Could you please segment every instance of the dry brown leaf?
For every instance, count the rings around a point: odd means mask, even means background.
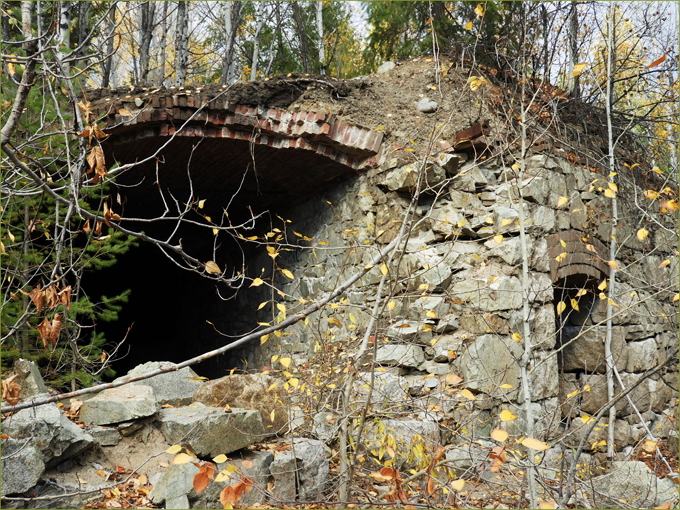
[[[17,404],[20,400],[19,394],[20,394],[22,388],[19,384],[15,382],[19,375],[18,374],[14,374],[1,382],[2,390],[2,399],[6,401],[11,405]]]
[[[53,308],[59,304],[59,299],[58,294],[54,286],[50,285],[51,286],[46,287],[44,291],[46,302],[48,308]]]
[[[211,462],[207,462],[199,467],[199,472],[195,474],[193,481],[193,486],[197,494],[201,493],[204,490],[208,487],[210,480],[214,478],[215,466]]]
[[[72,288],[70,284],[69,286],[65,287],[58,293],[59,299],[59,303],[63,305],[69,310],[71,306],[71,292]]]
[[[50,343],[52,347],[56,346],[57,340],[61,329],[63,325],[60,314],[56,314],[50,322],[47,317],[36,327],[39,333],[45,348],[48,348]]]
[[[213,261],[209,261],[205,264],[206,270],[206,272],[210,274],[221,274],[221,270],[217,264]]]
[[[30,297],[38,312],[41,310],[45,303],[45,296],[43,291],[41,291],[41,285],[39,284],[29,293],[24,292],[26,291],[20,290],[21,293]]]
[[[96,123],[93,128],[94,134],[95,137],[99,140],[104,139],[110,136],[102,131]]]

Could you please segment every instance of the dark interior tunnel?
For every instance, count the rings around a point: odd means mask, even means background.
[[[110,353],[112,345],[125,339],[114,360],[113,367],[118,376],[124,375],[132,368],[148,361],[165,361],[180,362],[226,344],[230,340],[219,334],[207,321],[214,322],[219,298],[216,294],[216,283],[195,273],[180,268],[170,260],[154,245],[144,242],[128,251],[112,267],[86,275],[83,282],[84,288],[98,297],[102,295],[111,297],[131,288],[128,302],[123,305],[117,321],[97,324],[97,329],[105,333]],[[202,362],[192,368],[199,374],[208,377],[220,377],[237,365],[237,361],[230,361],[228,354]]]

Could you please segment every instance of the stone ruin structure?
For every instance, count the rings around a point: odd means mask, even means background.
[[[525,162],[525,180],[517,182],[520,145],[511,122],[504,120],[497,86],[466,90],[464,78],[436,76],[422,58],[366,80],[342,81],[299,75],[225,89],[215,87],[137,88],[90,92],[91,107],[110,137],[103,142],[108,164],[141,161],[159,150],[157,156],[118,179],[127,201],[122,219],[158,215],[161,205],[156,185],[171,190],[180,201],[186,198],[190,174],[195,198],[205,199],[205,214],[216,218],[230,202],[229,216],[234,225],[266,209],[273,213],[250,233],[264,239],[275,228],[298,249],[280,250],[275,267],[291,270],[294,280],[277,271],[263,246],[244,247],[250,278],[270,279],[283,294],[274,295],[268,285],[243,289],[229,302],[215,298],[213,284],[187,284],[178,273],[163,273],[178,285],[171,300],[186,323],[195,314],[199,323],[173,326],[176,338],[146,336],[145,356],[176,362],[231,341],[214,330],[237,336],[278,317],[273,298],[292,314],[306,302],[318,301],[358,271],[398,235],[410,206],[415,227],[389,270],[386,299],[379,318],[375,361],[381,368],[376,377],[373,410],[388,417],[431,420],[450,435],[464,433],[485,439],[496,426],[520,436],[525,427],[519,363],[523,350],[522,244],[519,234],[519,192],[524,209],[530,281],[528,298],[533,352],[529,375],[538,438],[577,447],[583,432],[581,416],[594,414],[607,402],[605,350],[607,299],[600,299],[601,285],[609,276],[612,199],[604,195],[608,173],[600,147],[606,147],[600,119],[581,123],[577,107],[561,101],[561,126],[533,137]],[[613,359],[625,388],[636,383],[645,371],[661,364],[678,341],[678,309],[672,297],[678,293],[677,215],[652,212],[642,220],[644,183],[631,167],[637,159],[622,149],[619,172],[626,177],[618,187],[617,271],[612,336]],[[336,367],[344,367],[366,330],[382,273],[377,265],[341,296],[338,307],[327,307],[260,345],[256,341],[204,365],[215,378],[232,367],[281,369],[271,357],[291,357],[293,367],[306,367],[317,355],[339,355]],[[636,387],[630,398],[648,428],[661,437],[676,434],[678,414],[678,367],[674,363]],[[634,407],[625,398],[617,403],[616,448],[622,451],[646,432]],[[205,242],[187,230],[179,232],[184,246],[210,253],[212,238]],[[476,398],[472,403],[446,385],[449,374],[457,375]],[[425,175],[418,203],[411,202],[424,163]],[[500,424],[498,416],[506,408],[519,418]],[[217,261],[221,267],[239,265],[239,251],[233,260]],[[604,426],[587,443],[607,438]],[[644,226],[650,234],[641,241],[635,233]],[[428,138],[440,122],[440,136]],[[560,302],[567,310],[557,315]]]

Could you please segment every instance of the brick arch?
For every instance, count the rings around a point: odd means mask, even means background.
[[[191,164],[191,186],[195,197],[208,199],[208,203],[226,205],[227,200],[238,190],[238,196],[229,202],[236,213],[252,209],[256,212],[288,206],[306,199],[334,186],[340,182],[378,165],[380,161],[383,133],[374,129],[350,124],[326,111],[312,112],[234,103],[196,89],[173,90],[159,89],[157,94],[150,92],[145,93],[102,97],[92,102],[91,110],[109,137],[101,142],[108,166],[115,161],[122,165],[144,160],[163,147],[158,159],[160,187],[182,194],[188,189],[187,168]],[[116,182],[124,186],[130,209],[137,215],[151,194],[150,190],[157,180],[157,162],[152,160],[116,177]],[[172,143],[164,146],[173,135]]]
[[[574,275],[586,275],[598,279],[608,276],[609,266],[605,263],[606,257],[606,248],[602,242],[577,230],[567,230],[548,236],[547,241],[550,260],[550,272],[553,283]],[[566,256],[559,261],[556,259],[566,252]],[[566,247],[561,244],[566,243]]]

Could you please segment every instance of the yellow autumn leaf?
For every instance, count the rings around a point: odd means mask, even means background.
[[[295,278],[292,272],[287,269],[282,269],[281,271],[287,278],[291,279],[291,280]]]
[[[641,228],[636,234],[639,241],[645,241],[643,240],[647,237],[649,233],[645,228]]]
[[[518,333],[516,332],[512,334],[512,340],[514,340],[516,342],[521,342],[522,338],[522,336]]]
[[[191,456],[185,453],[179,453],[179,454],[175,456],[173,460],[172,459],[171,464],[176,465],[182,465],[187,463],[191,461],[192,460]]]
[[[387,310],[390,311],[394,309],[396,305],[396,302],[394,301],[390,301],[387,306]]]
[[[469,31],[472,30],[473,26],[473,21],[469,21],[469,22],[465,24],[464,28]]]
[[[559,316],[566,308],[566,304],[562,301],[560,301],[557,306],[557,315]]]
[[[451,484],[452,488],[456,491],[460,491],[464,488],[466,481],[463,479],[456,479],[458,480],[454,480]]]
[[[198,376],[196,377],[190,377],[186,378],[189,380],[196,381],[206,381],[209,379],[206,377],[202,376]]]
[[[505,409],[500,414],[500,418],[502,422],[505,422],[512,421],[518,418],[518,416],[509,410]]]
[[[281,303],[277,303],[276,306],[279,311],[283,314],[285,315],[286,313],[286,306]]]
[[[567,256],[569,254],[566,252],[562,252],[562,253],[555,257],[555,259],[556,261],[561,263]]]
[[[469,390],[467,389],[465,389],[460,392],[461,395],[470,400],[476,400],[476,398],[474,394]]]
[[[386,128],[383,126],[379,126],[374,129],[377,131],[383,130]]]
[[[588,424],[593,423],[591,422],[595,420],[588,414],[583,414],[580,418],[583,424]]]
[[[183,446],[175,444],[177,445],[173,445],[166,450],[166,453],[170,454],[174,454],[180,452],[182,449],[182,447]]]
[[[505,383],[500,386],[500,388],[505,389],[513,389],[514,387],[515,386]]]
[[[205,264],[206,272],[210,274],[220,274],[221,270],[217,264],[213,261],[210,261]]]
[[[499,442],[504,442],[508,437],[508,432],[504,430],[500,429],[493,429],[490,435],[491,438]]]
[[[268,339],[270,335],[268,333],[267,335],[263,335],[260,340],[261,345],[263,345]]]
[[[206,201],[207,200],[203,199],[199,201],[198,204],[199,209],[201,209],[203,208]]]
[[[606,189],[604,192],[604,195],[609,198],[614,199],[616,198],[616,194],[610,189]]]
[[[576,297],[580,297],[586,294],[587,293],[586,289],[581,289],[577,292]]]
[[[582,72],[588,64],[586,63],[577,63],[576,65],[575,63],[573,70],[571,74],[575,77],[580,76]]]
[[[680,294],[677,294],[673,297],[672,301],[675,302],[679,300],[680,300]]]
[[[385,263],[380,266],[380,270],[383,275],[387,275],[388,273],[388,269]]]
[[[454,386],[460,384],[463,380],[461,377],[456,374],[451,373],[446,376],[446,383],[449,385]]]
[[[426,313],[426,316],[429,318],[435,318],[437,317],[436,312],[432,310],[428,310]]]
[[[467,82],[469,85],[471,90],[475,91],[476,90],[483,85],[489,85],[490,83],[486,78],[479,76],[472,76],[468,78]]]
[[[259,278],[255,278],[252,283],[250,287],[256,287],[261,285],[265,282],[263,280]]]
[[[615,193],[619,192],[618,191],[618,187],[616,183],[612,182],[608,182],[608,187]]]
[[[521,167],[522,166],[518,163],[514,163],[516,164],[513,164],[511,168],[514,170],[519,170]]]
[[[607,288],[607,282],[605,278],[598,286],[598,289],[602,291]]]
[[[658,167],[656,166],[652,168],[652,172],[656,173],[663,176],[664,174],[664,172]]]
[[[522,442],[523,445],[528,448],[539,451],[543,451],[549,449],[550,447],[548,444],[534,438],[525,438]]]
[[[567,243],[564,240],[560,239],[560,243],[563,248],[566,248],[567,247]]]
[[[579,392],[578,388],[567,395],[567,399],[569,399],[575,396],[579,393]]]
[[[513,222],[512,221],[511,219],[506,218],[501,221],[501,227],[503,227],[508,225]]]
[[[568,203],[569,199],[566,197],[560,196],[558,199],[557,207],[561,207],[567,203]]]
[[[485,217],[485,222],[488,224],[493,225],[494,222],[493,217],[487,217],[486,219]]]
[[[299,383],[299,379],[295,378],[290,378],[288,382],[293,388],[298,387]]]
[[[577,300],[572,298],[571,301],[571,305],[574,310],[579,311],[579,307],[578,302]]]
[[[668,259],[667,259],[660,263],[658,267],[661,268],[666,266],[670,264],[670,260]]]
[[[228,459],[226,455],[225,454],[221,454],[212,459],[213,461],[214,462],[218,464],[226,462]]]
[[[613,261],[608,261],[608,265],[611,266],[609,267],[615,271],[618,271],[619,269],[619,265],[617,261],[615,260],[611,260]]]
[[[282,358],[278,361],[286,368],[288,368],[290,365],[292,360],[290,359],[292,358]]]
[[[493,240],[498,244],[501,244],[503,241],[503,235],[501,234],[494,236]]]
[[[644,192],[644,196],[649,199],[652,200],[659,198],[660,194],[658,192],[651,190],[647,190]]]
[[[659,443],[648,439],[644,441],[642,446],[644,450],[650,453],[651,453],[655,452],[658,444]]]
[[[225,471],[220,471],[215,477],[214,482],[221,482],[225,481],[229,479],[229,474]]]
[[[477,17],[483,17],[484,13],[484,8],[482,4],[478,4],[478,5],[475,9],[475,11],[474,11]]]
[[[553,500],[545,501],[539,500],[538,508],[541,510],[546,510],[558,508],[557,504]]]
[[[335,317],[331,317],[326,319],[329,323],[337,326],[341,326],[342,325],[340,321],[336,318]]]

